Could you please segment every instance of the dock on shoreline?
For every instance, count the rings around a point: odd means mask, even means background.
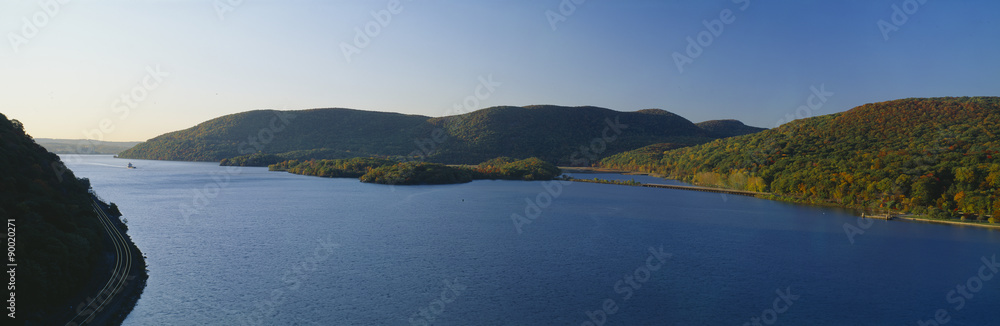
[[[884,214],[876,214],[870,215],[863,212],[862,213],[862,218],[880,219],[885,220],[891,220],[895,217],[893,215],[888,213]]]

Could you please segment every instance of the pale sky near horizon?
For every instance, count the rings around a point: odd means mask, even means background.
[[[723,0],[701,1],[626,1],[588,0],[568,11],[574,0],[441,1],[402,0],[394,15],[387,10],[390,0],[342,1],[272,1],[258,0],[150,1],[45,0],[0,2],[0,29],[6,41],[0,44],[0,113],[23,122],[34,138],[99,138],[116,141],[144,140],[227,114],[256,109],[298,109],[337,107],[440,116],[475,94],[481,78],[494,80],[493,92],[482,90],[470,109],[501,105],[553,104],[571,106],[592,105],[622,111],[662,108],[694,121],[734,118],[751,125],[770,128],[787,117],[829,114],[873,102],[912,97],[1000,96],[1000,1],[797,1]],[[815,110],[798,110],[821,85],[827,96]],[[673,53],[691,57],[680,72]],[[356,45],[356,28],[374,35]],[[359,48],[347,60],[343,43]],[[707,46],[690,47],[688,37]],[[133,103],[116,102],[124,95]]]

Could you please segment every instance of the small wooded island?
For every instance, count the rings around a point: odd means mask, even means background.
[[[403,162],[391,159],[373,157],[359,158],[346,159],[310,160],[303,161],[291,160],[269,165],[269,171],[285,171],[297,174],[338,178],[359,178],[360,182],[394,185],[417,185],[466,183],[475,180],[551,180],[562,174],[561,170],[553,164],[534,157],[521,160],[517,160],[507,157],[499,157],[471,166],[453,166],[435,163],[419,162]]]

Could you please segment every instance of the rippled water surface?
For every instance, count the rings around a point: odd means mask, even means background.
[[[64,157],[77,176],[89,178],[100,197],[118,204],[130,227],[129,233],[148,258],[149,285],[124,325],[424,325],[581,325],[588,321],[610,325],[741,325],[755,318],[786,325],[844,325],[917,324],[918,320],[931,320],[939,308],[948,313],[949,325],[984,325],[1000,323],[1000,277],[987,280],[978,276],[983,261],[1000,252],[1000,231],[897,221],[866,223],[845,212],[721,194],[584,183],[481,181],[458,185],[394,187],[359,183],[356,179],[331,179],[270,172],[263,168],[228,168],[209,163],[131,160],[139,169],[124,169],[129,161],[103,156]],[[957,285],[978,287],[959,308],[959,294],[948,295]],[[648,176],[615,176],[638,181],[668,183]],[[849,237],[844,227],[864,232]],[[584,174],[580,178],[612,176]]]

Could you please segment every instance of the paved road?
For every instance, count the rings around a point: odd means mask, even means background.
[[[126,277],[132,267],[133,261],[132,256],[132,252],[126,239],[119,231],[117,227],[113,224],[111,219],[97,203],[92,200],[92,205],[94,209],[98,214],[101,222],[112,241],[115,249],[115,265],[112,271],[111,276],[92,303],[87,306],[82,308],[78,307],[79,313],[66,324],[68,326],[79,325],[83,325],[92,321],[112,301],[116,295],[120,293],[126,284]]]

